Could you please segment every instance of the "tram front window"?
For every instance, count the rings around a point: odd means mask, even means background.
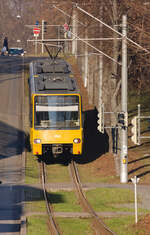
[[[77,96],[36,96],[35,99],[35,128],[38,129],[78,129],[80,125],[79,110],[79,97]]]

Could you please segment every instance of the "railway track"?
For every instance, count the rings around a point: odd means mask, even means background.
[[[46,183],[46,175],[45,166],[44,162],[39,162],[40,166],[40,177],[43,190],[44,197],[46,205],[48,217],[48,226],[51,234],[54,235],[61,235],[61,233],[59,229],[57,224],[53,215],[52,207],[49,202],[47,193],[45,185]]]
[[[69,165],[69,170],[71,174],[71,176],[75,189],[78,199],[84,211],[89,213],[90,214],[93,221],[93,228],[96,235],[117,235],[107,227],[99,217],[93,209],[87,200],[85,196],[83,191],[82,186],[79,175],[76,163],[72,160]],[[62,234],[55,220],[53,213],[52,207],[49,202],[47,193],[46,188],[46,171],[44,162],[40,161],[42,162],[39,162],[40,166],[40,176],[43,192],[44,197],[46,205],[48,217],[48,226],[51,234],[54,235],[62,235]]]
[[[98,216],[89,203],[86,198],[84,194],[82,189],[82,185],[80,181],[80,178],[78,172],[77,166],[73,160],[72,160],[70,164],[69,165],[70,170],[72,179],[76,190],[77,195],[81,205],[82,205],[83,209],[90,214],[93,219],[93,225],[95,229],[95,233],[98,235],[115,235],[115,233],[108,228]]]

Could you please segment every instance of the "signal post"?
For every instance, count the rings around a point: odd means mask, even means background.
[[[123,34],[122,41],[122,74],[121,93],[121,97],[122,113],[123,111],[126,115],[127,113],[127,19],[126,15],[123,15],[122,20],[122,36]],[[126,125],[125,127],[121,129],[121,147],[120,166],[120,182],[123,183],[127,183],[128,181],[128,128]]]
[[[35,39],[35,55],[37,55],[37,39],[39,35],[40,31],[40,28],[36,25],[37,26],[33,28],[33,31]]]

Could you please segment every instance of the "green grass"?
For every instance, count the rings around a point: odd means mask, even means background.
[[[50,192],[49,197],[50,202],[52,203],[54,210],[54,211],[59,212],[80,212],[82,210],[80,206],[79,207],[78,203],[75,193],[73,192],[60,191],[58,192]]]
[[[46,214],[45,201],[43,200],[39,201],[41,200],[37,201],[28,201],[26,204],[25,211],[28,212],[35,212],[33,213],[40,212],[45,212]]]
[[[79,219],[73,218],[75,219],[70,218],[68,219],[57,218],[57,221],[59,225],[60,229],[63,233],[65,235],[77,235],[75,234],[82,235],[91,235],[93,232],[91,228],[91,221],[88,219]],[[46,216],[41,216],[34,216],[28,217],[27,224],[27,235],[38,235],[42,234],[45,235],[49,235],[49,234],[46,221],[47,221]]]
[[[134,202],[134,195],[132,191],[127,189],[122,189],[114,188],[116,189],[110,188],[97,188],[99,189],[90,190],[86,192],[86,196],[89,201],[94,209],[94,210],[99,211],[105,212],[108,211],[129,211],[129,208],[124,208],[124,206],[119,206],[117,205],[124,204],[129,203],[129,204]]]
[[[60,228],[64,235],[92,235],[93,233],[93,231],[91,227],[91,221],[88,219],[84,219],[68,218],[65,219],[57,218],[58,223]]]
[[[47,225],[47,217],[45,216],[41,216],[42,215],[38,216],[34,216],[28,217],[27,222],[27,235],[35,235],[39,234],[38,235],[42,234],[45,235],[49,235],[49,233]]]
[[[66,218],[56,218],[57,222],[59,225],[60,230],[62,231],[64,235],[77,235],[75,234],[82,235],[89,235],[93,234],[93,231],[91,227],[91,220],[89,219]],[[144,231],[141,228],[141,230],[135,226],[133,226],[135,222],[134,216],[127,216],[125,217],[114,218],[108,219],[103,219],[104,223],[114,232],[118,235],[145,235]],[[47,226],[47,217],[42,215],[38,216],[32,216],[28,217],[27,222],[27,235],[35,235],[39,234],[47,235],[49,234]]]
[[[98,189],[90,190],[86,191],[86,196],[88,200],[92,206],[95,211],[100,212],[116,212],[114,211],[123,212],[134,212],[134,193],[133,191],[128,189],[110,188],[96,188]],[[138,198],[138,214],[139,212],[144,213],[149,213],[150,211],[146,209],[139,208],[140,198]]]
[[[70,182],[70,178],[68,169],[67,167],[69,166],[67,166],[56,164],[52,165],[49,165],[47,168],[47,180],[52,183],[63,182]]]
[[[26,172],[25,183],[28,184],[35,184],[39,183],[39,173],[37,161],[37,158],[32,155],[32,153],[27,152],[26,155],[27,158],[26,163]]]
[[[143,230],[138,228],[137,227],[137,230],[135,226],[133,226],[135,222],[135,220],[134,216],[130,216],[122,217],[123,216],[109,219],[105,219],[103,220],[106,225],[114,232],[118,235],[145,235],[144,231]]]
[[[120,183],[120,178],[116,176],[112,176],[108,175],[110,176],[105,175],[107,176],[102,176],[98,175],[98,176],[95,175],[95,171],[94,168],[90,168],[87,163],[87,167],[82,167],[82,165],[78,165],[78,169],[81,181],[82,183],[86,182],[85,183],[89,182],[87,183]]]

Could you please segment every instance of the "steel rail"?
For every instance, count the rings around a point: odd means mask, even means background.
[[[102,235],[115,235],[115,233],[108,228],[99,217],[93,209],[87,200],[83,192],[77,167],[73,159],[69,165],[72,179],[80,201],[83,206],[84,210],[85,210],[90,213],[93,219],[96,226],[96,231],[97,229],[99,233],[97,234]]]
[[[47,210],[47,212],[49,220],[48,219],[49,223],[49,228],[52,234],[55,235],[61,235],[61,233],[60,233],[57,225],[53,216],[51,207],[49,202],[47,193],[45,185],[45,166],[43,162],[40,163],[41,180],[43,191],[45,201]]]

